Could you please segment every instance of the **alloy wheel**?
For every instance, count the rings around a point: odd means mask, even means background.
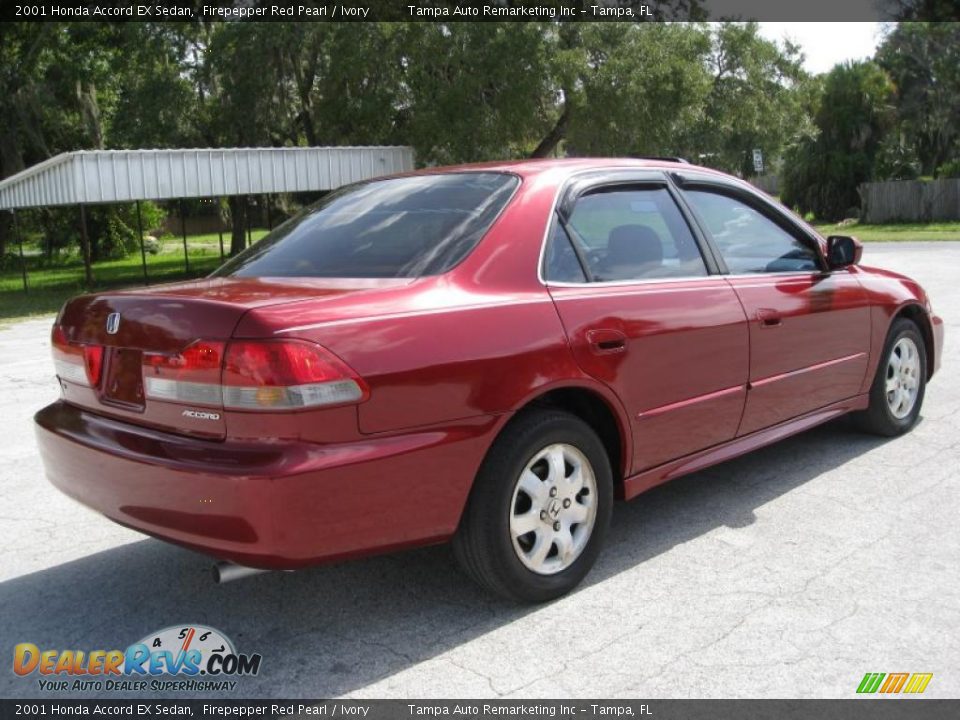
[[[895,344],[888,359],[884,386],[888,407],[892,415],[898,419],[903,419],[911,413],[917,400],[920,383],[920,354],[914,341],[908,337],[901,337]]]
[[[546,446],[529,461],[517,480],[511,504],[510,531],[513,546],[517,556],[526,568],[538,574],[551,575],[565,570],[578,558],[588,543],[595,524],[597,509],[597,493],[596,478],[592,467],[584,454],[574,446],[562,443]]]

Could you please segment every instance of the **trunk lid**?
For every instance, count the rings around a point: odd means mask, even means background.
[[[64,398],[70,403],[133,423],[189,435],[220,440],[227,435],[222,403],[198,384],[198,392],[186,401],[179,398],[163,399],[152,390],[168,370],[151,365],[151,359],[177,357],[199,341],[226,344],[243,316],[251,309],[324,298],[339,298],[380,288],[407,285],[411,280],[352,280],[217,278],[138,289],[81,296],[68,301],[55,322],[70,343],[103,348],[102,370],[95,388],[61,377]],[[204,383],[219,383],[219,368],[208,370]]]

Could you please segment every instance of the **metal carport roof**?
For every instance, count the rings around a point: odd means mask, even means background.
[[[348,183],[388,174],[413,170],[414,164],[413,149],[403,146],[370,146],[366,147],[324,147],[76,151],[55,156],[0,182],[0,210],[61,205],[106,203],[198,197],[209,197],[331,190]]]

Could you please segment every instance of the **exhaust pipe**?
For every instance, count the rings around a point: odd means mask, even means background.
[[[248,567],[225,561],[221,561],[214,564],[212,568],[213,581],[218,584],[222,584],[248,577],[268,572],[269,570]]]

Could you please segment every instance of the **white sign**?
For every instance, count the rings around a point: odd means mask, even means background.
[[[755,148],[753,151],[753,164],[755,172],[759,174],[763,173],[764,168],[763,161],[763,157],[761,149]]]

